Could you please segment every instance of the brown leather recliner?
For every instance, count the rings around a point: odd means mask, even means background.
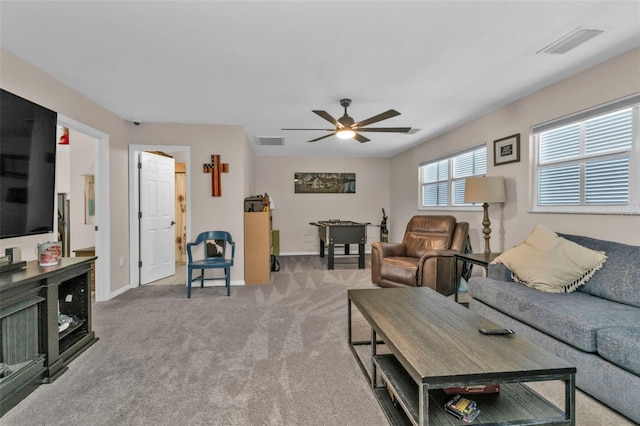
[[[408,222],[402,244],[395,243],[377,242],[372,243],[372,266],[371,270],[372,282],[382,287],[429,287],[444,295],[449,295],[455,293],[463,269],[461,264],[456,277],[455,258],[453,254],[466,251],[468,242],[468,222],[457,223],[454,216],[417,215]]]

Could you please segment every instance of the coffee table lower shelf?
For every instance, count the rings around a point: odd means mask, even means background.
[[[446,394],[442,389],[429,389],[429,424],[438,425],[497,424],[524,425],[568,425],[572,423],[565,418],[565,413],[524,384],[520,383],[501,383],[501,391],[497,394],[476,394],[468,397],[477,403],[481,414],[470,424],[456,418],[444,410],[444,404],[454,396]],[[383,385],[376,387],[373,392],[391,425],[407,425],[418,424],[419,389],[416,383],[397,360],[393,354],[374,355],[374,361],[383,380]],[[387,385],[391,390],[395,400],[395,404],[388,390]]]

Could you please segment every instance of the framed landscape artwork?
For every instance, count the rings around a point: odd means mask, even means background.
[[[503,138],[494,141],[494,166],[496,166],[520,161],[520,134],[515,134],[510,136]]]
[[[356,193],[356,178],[355,173],[320,173],[294,172],[294,187],[295,193]]]

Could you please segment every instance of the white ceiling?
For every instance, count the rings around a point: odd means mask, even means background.
[[[284,136],[285,146],[255,146],[257,155],[389,157],[540,89],[636,47],[640,47],[640,1],[161,1],[0,1],[0,46],[127,120],[139,119],[144,122],[242,124],[254,146],[257,136]],[[339,99],[352,98],[349,113],[357,122],[392,108],[403,114],[374,126],[409,126],[421,130],[414,134],[367,133],[368,143],[330,138],[314,143],[305,142],[326,133],[301,131],[284,131],[280,128],[328,128],[332,127],[310,110],[323,109],[337,118],[342,115]],[[562,56],[535,53],[579,27],[602,29],[604,33]]]

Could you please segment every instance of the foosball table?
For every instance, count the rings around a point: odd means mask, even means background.
[[[329,271],[334,269],[335,251],[335,245],[344,245],[344,254],[338,257],[358,257],[358,263],[359,269],[365,269],[365,256],[366,226],[371,223],[362,223],[351,221],[345,221],[336,219],[332,220],[313,222],[309,224],[317,227],[320,245],[319,249],[320,257],[325,257],[325,245],[328,249],[328,256],[327,263]],[[351,255],[349,248],[350,244],[358,244],[358,254]]]

